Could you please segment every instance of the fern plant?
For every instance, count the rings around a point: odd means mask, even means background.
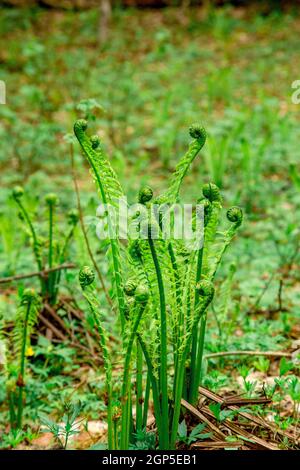
[[[27,358],[30,354],[30,339],[37,321],[40,305],[40,298],[33,289],[27,288],[23,292],[20,304],[17,311],[12,339],[12,344],[10,348],[10,365],[16,364],[11,368],[16,370],[18,375],[14,378],[7,367],[7,389],[10,414],[10,419],[11,427],[21,429],[22,427],[22,422],[24,403],[24,398],[26,387],[26,366]]]
[[[58,241],[54,238],[55,234],[55,211],[58,204],[58,198],[56,194],[52,193],[45,196],[45,200],[48,210],[48,236],[44,239],[40,234],[35,226],[32,216],[23,202],[24,190],[22,187],[18,186],[12,190],[12,195],[19,208],[19,218],[23,221],[25,229],[31,241],[34,256],[37,268],[40,273],[39,279],[42,297],[48,302],[53,305],[55,304],[57,299],[61,277],[61,270],[51,271],[55,266],[63,264],[67,259],[69,245],[74,235],[74,232],[79,219],[78,211],[74,209],[69,211],[67,216],[69,228],[63,240]],[[47,275],[43,272],[47,269],[51,270]]]
[[[112,236],[113,222],[108,210],[107,217],[109,247],[108,258],[111,262],[112,282],[115,303],[119,314],[124,358],[121,391],[120,419],[113,419],[112,402],[118,398],[118,391],[111,372],[112,360],[100,307],[94,293],[86,291],[87,278],[87,267],[80,272],[81,284],[99,329],[105,359],[108,415],[108,444],[110,448],[126,449],[134,445],[135,436],[145,431],[149,402],[152,397],[160,450],[175,449],[181,412],[181,400],[184,396],[196,404],[201,376],[207,313],[215,292],[214,282],[217,270],[224,253],[231,242],[242,221],[243,215],[240,207],[232,207],[227,212],[229,227],[225,232],[219,231],[219,223],[222,212],[222,199],[218,187],[212,183],[205,184],[196,202],[204,215],[204,224],[202,236],[195,247],[172,235],[166,236],[164,223],[180,199],[180,189],[187,171],[205,143],[206,133],[202,126],[195,124],[190,127],[191,142],[186,153],[179,162],[167,188],[162,194],[154,196],[151,187],[141,188],[138,197],[139,208],[131,217],[132,224],[142,237],[134,237],[129,234],[127,245]],[[74,132],[91,167],[93,176],[103,202],[116,206],[118,198],[123,196],[122,188],[101,146],[99,138],[94,136],[90,138],[86,135],[87,122],[79,119],[74,126]],[[136,376],[132,375],[134,359],[136,363]],[[165,210],[157,210],[157,205]],[[194,213],[193,224],[197,220]]]

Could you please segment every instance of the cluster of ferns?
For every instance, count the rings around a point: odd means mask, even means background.
[[[114,359],[109,341],[110,333],[106,326],[104,311],[97,297],[94,272],[90,267],[84,265],[79,274],[79,281],[99,332],[106,376],[106,395],[109,449],[127,449],[133,445],[137,435],[146,431],[149,403],[153,402],[158,445],[161,450],[175,449],[183,397],[195,405],[198,397],[198,388],[202,379],[202,368],[207,312],[215,293],[214,282],[216,273],[224,253],[242,222],[243,212],[238,206],[231,207],[227,212],[228,228],[221,232],[219,226],[222,213],[222,198],[218,187],[212,183],[204,184],[201,193],[194,202],[201,206],[204,216],[201,243],[192,248],[182,240],[164,236],[162,218],[154,214],[153,205],[168,207],[171,212],[174,205],[180,202],[180,189],[187,171],[205,143],[206,133],[202,126],[195,124],[188,129],[192,140],[186,153],[177,165],[166,190],[161,194],[155,195],[149,186],[141,188],[137,198],[141,208],[138,212],[139,228],[145,236],[130,238],[126,244],[109,234],[113,224],[107,212],[108,240],[108,257],[112,275],[113,309],[122,344],[122,375],[121,386],[117,383],[113,371]],[[74,126],[74,132],[89,163],[102,203],[114,206],[124,195],[121,185],[104,151],[98,136],[88,137],[86,120],[77,120]],[[144,219],[140,217],[141,212],[147,215]]]

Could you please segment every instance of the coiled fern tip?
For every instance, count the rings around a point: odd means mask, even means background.
[[[242,222],[243,218],[243,212],[241,208],[237,206],[232,206],[227,212],[227,218],[230,222],[239,224],[239,226]]]
[[[19,186],[15,186],[13,189],[12,194],[15,200],[16,200],[20,199],[23,195],[24,194],[24,190],[23,187]]]
[[[205,280],[203,280],[199,282],[196,287],[201,297],[206,297],[212,299],[214,295],[215,290],[213,285],[212,282]]]
[[[204,183],[202,190],[203,196],[211,202],[218,201],[222,200],[221,199],[221,195],[218,186],[213,183],[206,183],[205,185]]]
[[[100,137],[98,135],[94,135],[90,137],[90,141],[93,149],[97,149],[100,145]]]
[[[79,281],[82,288],[83,289],[89,285],[92,284],[95,278],[95,274],[93,270],[88,266],[83,266],[85,267],[82,267],[79,273]]]
[[[144,204],[152,199],[153,195],[153,191],[151,187],[149,186],[145,186],[141,188],[139,192],[139,199],[138,197],[139,203]]]
[[[76,119],[74,126],[74,131],[76,135],[77,133],[78,132],[85,132],[88,126],[88,124],[86,120],[82,119],[78,119],[77,121]]]
[[[54,193],[50,193],[45,196],[45,201],[48,205],[53,207],[53,206],[57,205],[59,201],[58,196]]]
[[[198,123],[193,123],[189,128],[189,133],[191,137],[197,140],[203,140],[205,143],[206,137],[206,132],[205,128]]]
[[[136,282],[134,279],[129,279],[126,283],[124,287],[124,291],[126,295],[131,296],[133,296],[135,293],[137,287],[137,283]]]
[[[68,221],[70,224],[75,226],[77,223],[79,219],[79,213],[77,209],[71,209],[68,213],[67,215]]]
[[[144,304],[146,304],[149,298],[150,294],[148,287],[142,284],[141,284],[136,287],[134,295],[135,297],[136,302]]]

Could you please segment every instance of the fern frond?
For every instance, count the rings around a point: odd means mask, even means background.
[[[181,159],[177,165],[173,174],[171,180],[169,187],[166,192],[159,196],[155,201],[160,204],[167,203],[171,204],[175,203],[178,199],[180,188],[183,180],[190,166],[201,149],[204,146],[206,138],[206,132],[204,128],[197,124],[193,124],[189,130],[190,136],[194,139],[191,143],[185,155]]]
[[[121,198],[124,194],[119,181],[107,158],[105,157],[104,152],[100,145],[95,146],[94,139],[89,139],[85,132],[87,128],[87,122],[84,120],[76,120],[74,127],[74,132],[86,156],[91,167],[94,179],[98,186],[102,199],[104,203],[116,204],[117,199]]]
[[[14,349],[15,353],[20,354],[25,353],[30,344],[30,338],[34,328],[37,322],[40,305],[40,300],[33,290],[34,289],[26,289],[23,294],[20,305],[17,311],[14,330],[13,335],[13,339]]]
[[[122,197],[123,193],[119,182],[109,162],[104,156],[103,151],[95,151],[99,144],[99,140],[94,138],[89,139],[85,133],[88,123],[84,120],[77,120],[74,125],[74,132],[87,158],[92,170],[94,178],[97,184],[103,203],[115,205],[118,198]],[[122,330],[122,334],[124,333],[125,321],[125,300],[122,286],[123,282],[122,259],[120,251],[120,243],[114,238],[115,234],[112,232],[113,228],[113,224],[109,213],[107,217],[109,232],[110,244],[112,259],[113,276],[115,285]]]

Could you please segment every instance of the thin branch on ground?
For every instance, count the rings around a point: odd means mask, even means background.
[[[225,351],[221,352],[213,353],[205,355],[205,359],[209,359],[221,357],[230,356],[244,355],[251,356],[257,356],[278,357],[292,357],[291,353],[284,352],[280,351]]]
[[[2,278],[0,280],[0,284],[2,284],[20,280],[28,278],[37,277],[47,277],[48,273],[49,273],[66,269],[73,269],[77,266],[73,263],[67,263],[61,265],[40,271],[24,274]]]

